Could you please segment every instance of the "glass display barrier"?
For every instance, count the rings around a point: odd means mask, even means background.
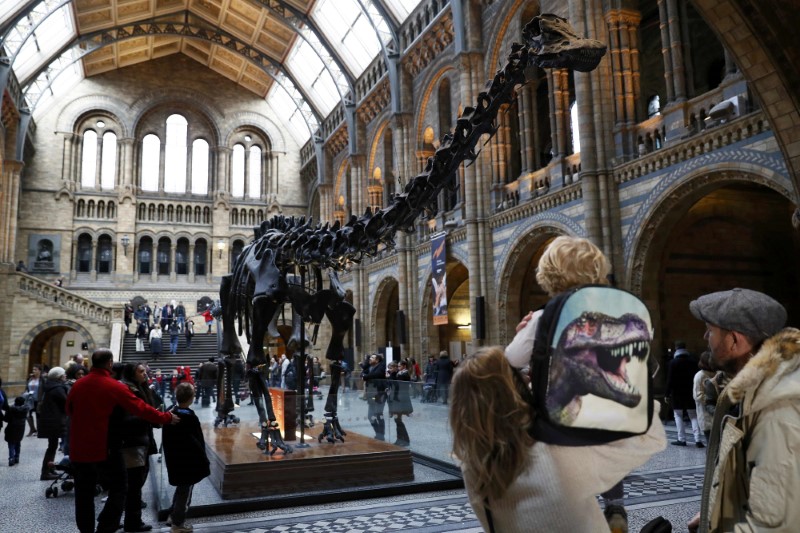
[[[393,490],[397,493],[420,491],[422,486],[435,490],[462,487],[458,465],[452,454],[452,439],[448,419],[450,406],[445,403],[445,387],[436,385],[432,379],[409,382],[386,381],[387,388],[377,396],[372,388],[365,388],[358,366],[348,377],[341,380],[337,400],[339,424],[346,433],[345,442],[317,441],[325,421],[323,415],[330,387],[330,375],[323,375],[306,399],[307,417],[301,428],[301,398],[296,392],[271,390],[276,413],[281,420],[284,441],[295,450],[290,455],[278,450],[271,456],[257,448],[260,437],[258,413],[245,381],[241,383],[238,405],[233,413],[240,423],[217,427],[216,392],[207,402],[200,396],[192,406],[202,425],[213,474],[195,486],[192,501],[195,513],[204,514],[234,511],[220,509],[225,502],[248,502],[268,498],[274,507],[276,499],[307,495],[314,501],[321,495],[344,491],[365,495],[365,490]],[[151,457],[151,479],[158,497],[158,511],[166,518],[174,489],[169,483],[165,461],[160,453]],[[319,460],[309,473],[286,470],[311,455]],[[388,466],[362,471],[358,469],[384,455]],[[175,403],[168,388],[164,394],[164,403],[167,409]],[[161,430],[155,430],[156,438],[161,453]],[[409,464],[405,472],[397,468],[404,460]],[[302,434],[308,447],[298,447]],[[375,471],[387,474],[385,479],[376,478]],[[340,480],[338,485],[329,483],[332,477]],[[280,466],[278,471],[260,470]],[[198,395],[203,396],[202,387],[197,387]],[[291,417],[294,410],[293,425],[286,417]],[[366,455],[351,457],[352,452]],[[294,405],[279,405],[290,401]]]

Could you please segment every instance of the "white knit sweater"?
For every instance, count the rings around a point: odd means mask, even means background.
[[[535,443],[530,449],[530,461],[527,469],[510,486],[502,498],[490,498],[494,530],[498,533],[559,533],[563,532],[586,533],[607,533],[609,529],[596,497],[613,486],[632,470],[642,465],[654,454],[666,447],[665,431],[658,416],[654,416],[650,429],[646,434],[601,445],[581,447],[569,447]],[[471,489],[473,484],[465,471],[465,482],[471,505],[485,530],[489,531],[483,501]],[[654,413],[660,412],[656,403]]]

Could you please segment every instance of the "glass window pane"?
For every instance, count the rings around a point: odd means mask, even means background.
[[[261,158],[262,150],[257,146],[252,146],[250,149],[249,164],[249,186],[248,197],[258,199],[261,195]]]
[[[573,153],[580,153],[580,138],[578,117],[578,113],[577,102],[573,102],[570,112],[571,118],[572,139],[573,149]]]
[[[165,192],[180,193],[184,193],[186,188],[187,142],[187,133],[188,123],[183,116],[175,114],[167,118],[166,125],[165,174],[165,182],[164,186]]]
[[[244,197],[244,182],[245,160],[245,151],[244,146],[238,144],[233,147],[231,179],[232,181],[231,190],[232,197],[240,198]]]
[[[290,133],[297,143],[302,146],[311,136],[309,129],[301,112],[298,108],[295,102],[283,87],[277,83],[274,83],[266,99],[268,104],[280,119],[282,123],[287,125]],[[314,126],[316,129],[317,125],[315,122]],[[288,83],[288,79],[283,81]]]
[[[160,145],[160,141],[158,137],[152,133],[144,137],[142,145],[142,171],[141,186],[143,191],[158,191],[159,175]]]
[[[101,171],[101,185],[102,189],[114,189],[115,185],[116,163],[117,148],[116,135],[112,132],[106,132],[103,136],[102,148]]]
[[[87,130],[84,134],[83,139],[82,156],[81,187],[93,188],[95,186],[97,154],[97,133],[91,130]]]
[[[208,186],[209,146],[206,140],[198,139],[192,143],[192,181],[191,190],[192,194],[206,195],[208,192]]]
[[[41,22],[23,44],[13,64],[13,68],[19,80],[23,80],[40,67],[44,62],[49,60],[50,56],[71,40],[76,35],[70,12],[71,7],[69,3],[51,14]],[[20,35],[29,33],[31,24],[28,18],[21,20],[16,29]]]
[[[388,5],[390,10],[400,23],[404,22],[422,0],[383,0]]]
[[[288,58],[286,63],[288,68],[295,76],[300,84],[306,89],[306,93],[320,112],[324,115],[328,114],[338,102],[340,97],[335,82],[312,47],[306,41],[298,39],[297,43]]]

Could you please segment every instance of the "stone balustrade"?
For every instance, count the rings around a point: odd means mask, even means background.
[[[113,309],[100,305],[63,288],[25,273],[17,272],[18,282],[18,292],[25,295],[50,304],[73,314],[78,315],[99,324],[110,324],[113,316]]]

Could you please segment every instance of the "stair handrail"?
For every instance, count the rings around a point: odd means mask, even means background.
[[[26,273],[16,272],[18,279],[18,289],[20,293],[33,297],[41,301],[48,302],[52,305],[82,316],[94,321],[104,324],[110,324],[113,317],[113,308],[99,304],[74,292]]]

